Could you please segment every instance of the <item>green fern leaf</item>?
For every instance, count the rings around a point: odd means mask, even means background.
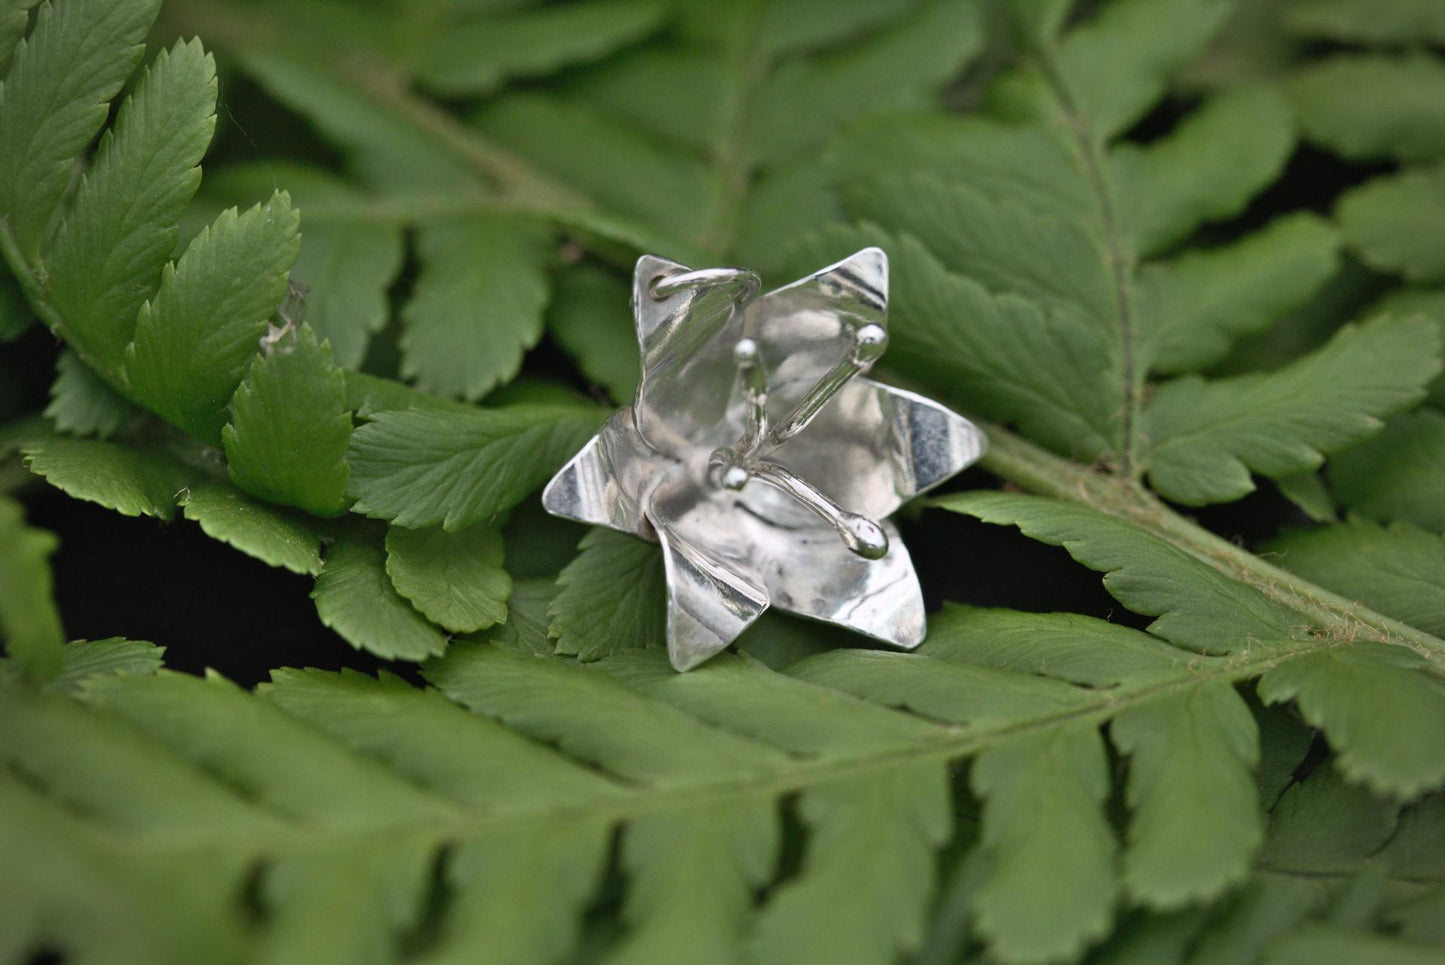
[[[189,243],[180,259],[166,268],[155,297],[141,308],[134,341],[126,348],[125,376],[132,394],[153,411],[206,442],[219,444],[227,405],[285,293],[287,273],[297,254],[299,218],[285,193],[279,193],[269,202],[240,214],[232,208]]]
[[[1155,254],[1188,237],[1200,223],[1225,219],[1242,211],[1260,186],[1277,177],[1295,144],[1289,111],[1283,97],[1271,87],[1241,87],[1221,93],[1183,121],[1167,138],[1155,145],[1119,144],[1109,155],[1113,183],[1129,186],[1121,200],[1120,221],[1141,254]]]
[[[1422,40],[1445,42],[1445,14],[1439,6],[1426,0],[1298,0],[1287,8],[1288,22],[1293,30],[1302,35],[1341,41],[1356,41],[1378,43],[1412,43]]]
[[[1379,302],[1380,309],[1400,317],[1419,315],[1434,319],[1441,328],[1442,343],[1445,343],[1445,291],[1433,289],[1398,288]],[[1445,409],[1445,374],[1435,380],[1429,388],[1429,403],[1438,409]]]
[[[984,801],[982,839],[986,851],[999,869],[980,890],[976,903],[980,930],[995,941],[1003,957],[1022,962],[1041,962],[1076,956],[1088,941],[1104,936],[1110,927],[1115,887],[1113,868],[1116,844],[1099,808],[1109,789],[1102,742],[1092,727],[1060,725],[1037,735],[1012,739],[982,753],[974,765],[970,780],[975,791]],[[1027,912],[1037,902],[1049,909],[1042,916]]]
[[[1170,261],[1142,266],[1138,277],[1140,314],[1158,320],[1149,337],[1148,353],[1154,360],[1154,370],[1170,374],[1204,368],[1219,361],[1239,337],[1263,333],[1273,322],[1300,306],[1330,278],[1338,267],[1336,231],[1323,220],[1308,214],[1286,216],[1232,245],[1187,252]]]
[[[319,168],[277,161],[254,165],[234,165],[206,175],[207,196],[247,204],[269,197],[276,184],[283,184],[306,219],[299,253],[289,275],[293,285],[306,288],[304,319],[321,341],[330,342],[336,364],[346,370],[360,367],[371,339],[388,322],[387,290],[402,268],[404,245],[401,227],[385,216],[380,202]],[[355,216],[332,216],[338,211]]]
[[[197,40],[163,51],[142,74],[133,94],[124,101],[111,128],[107,131],[46,256],[47,283],[53,291],[56,308],[65,319],[69,339],[82,356],[108,373],[117,374],[125,346],[132,338],[141,306],[154,294],[162,270],[176,245],[179,220],[200,182],[199,162],[211,140],[217,91],[214,62]]]
[[[50,390],[51,400],[44,412],[61,432],[74,435],[93,435],[103,438],[112,436],[139,414],[137,409],[102,379],[72,351],[66,350],[56,359],[57,377]]]
[[[1032,66],[1004,80],[992,93],[999,111],[1006,116],[1060,119],[1065,112],[1075,112],[1089,137],[1102,141],[1118,134],[1140,118],[1162,94],[1171,75],[1196,56],[1228,15],[1230,4],[1216,0],[1173,0],[1151,3],[1140,0],[1126,0],[1106,6],[1096,17],[1060,38],[1044,34],[1035,34],[1047,65]],[[1058,14],[1048,18],[1056,31],[1062,22]]]
[[[293,572],[315,576],[322,570],[321,550],[322,534],[313,519],[255,500],[224,482],[208,480],[191,484],[183,492],[181,503],[185,517],[198,523],[206,534],[272,566],[280,566]]]
[[[606,0],[600,3],[571,5],[496,17],[485,13],[467,17],[431,34],[412,62],[420,82],[447,96],[490,94],[505,78],[545,75],[567,66],[594,60],[658,28],[667,9],[655,0]]]
[[[1199,645],[1205,652],[1278,653],[1283,659],[1264,662],[1258,691],[1269,703],[1296,699],[1307,719],[1327,734],[1347,775],[1382,792],[1409,798],[1445,779],[1440,761],[1426,749],[1445,723],[1445,691],[1431,674],[1443,655],[1435,638],[1393,640],[1381,632],[1391,627],[1361,627],[1344,608],[1329,624],[1316,628],[1288,622],[1290,606],[1237,579],[1226,578],[1196,558],[1160,540],[1146,558],[1145,547],[1156,538],[1090,510],[1022,496],[983,494],[946,498],[940,504],[990,521],[1013,523],[1036,538],[1064,546],[1080,563],[1109,572],[1104,585],[1122,602],[1139,613],[1161,615],[1149,629],[1181,646]],[[1425,735],[1420,743],[1394,741],[1389,735],[1404,733]],[[1301,648],[1298,643],[1312,638],[1332,645]]]
[[[332,363],[328,343],[320,343],[307,325],[298,329],[264,339],[262,352],[252,357],[248,371],[230,401],[230,421],[221,432],[230,478],[240,489],[269,502],[296,507],[321,516],[341,515],[346,506],[345,493],[349,470],[345,459],[352,430],[343,375]]]
[[[1433,166],[1407,170],[1399,174],[1375,179],[1344,196],[1338,205],[1338,216],[1345,235],[1367,263],[1380,270],[1402,274],[1412,282],[1431,283],[1445,281],[1445,243],[1440,242],[1437,227],[1445,213],[1445,167]],[[1433,156],[1445,156],[1444,144]]]
[[[536,656],[551,655],[556,651],[549,633],[548,607],[557,590],[553,576],[524,579],[514,579],[512,592],[507,601],[507,622],[486,633],[484,639],[510,649]]]
[[[94,502],[127,516],[152,516],[165,520],[174,518],[177,499],[199,473],[157,445],[124,446],[114,442],[54,436],[47,436],[29,441],[21,447],[30,470],[74,498]]]
[[[512,589],[512,580],[502,567],[503,545],[499,531],[480,523],[452,533],[439,528],[421,529],[389,528],[386,538],[386,571],[398,593],[433,622],[452,632],[470,633],[508,620],[507,601]]]
[[[547,331],[575,360],[586,378],[604,387],[612,399],[623,403],[634,396],[640,379],[633,320],[629,307],[631,294],[626,283],[611,273],[595,266],[583,265],[559,277],[547,318]]]
[[[626,535],[595,527],[581,540],[578,556],[563,569],[557,580],[558,592],[548,605],[549,635],[556,639],[556,652],[590,661],[624,649],[665,648],[667,628],[667,592],[662,554],[658,548]]]
[[[1330,739],[1342,774],[1382,794],[1408,799],[1445,781],[1445,764],[1433,750],[1445,736],[1445,687],[1422,656],[1401,648],[1362,643],[1315,654],[1270,670],[1260,681],[1259,693],[1268,703],[1294,699],[1307,720],[1324,730]]]
[[[1249,768],[1256,762],[1259,744],[1252,717],[1231,688],[1209,681],[1124,710],[1110,726],[1114,746],[1131,757],[1130,804],[1136,813],[1123,859],[1123,884],[1137,902],[1154,907],[1169,908],[1219,893],[1245,875],[1262,833]],[[1177,675],[1185,655],[1146,634],[1094,620],[1065,614],[1040,615],[950,606],[932,625],[926,653],[953,660],[1053,676],[1094,687],[1140,684]],[[1194,818],[1183,817],[1206,801],[1208,805]],[[1214,834],[1199,831],[1214,825]]]
[[[347,493],[356,500],[355,511],[413,528],[442,524],[449,532],[493,518],[539,486],[576,451],[601,421],[601,413],[584,406],[521,406],[465,412],[415,410],[382,412],[354,432],[349,457],[351,480]]]
[[[1441,98],[1445,96],[1445,66],[1436,58],[1423,52],[1394,55],[1342,54],[1301,70],[1291,81],[1290,92],[1306,136],[1348,157],[1363,158],[1387,156],[1406,161],[1445,157],[1445,113]]]
[[[58,674],[45,684],[48,690],[78,695],[84,681],[94,676],[128,673],[150,675],[161,670],[163,649],[148,642],[114,638],[103,640],[74,642],[63,648],[64,667]]]
[[[1120,127],[1147,107],[1170,63],[1203,41],[1222,8],[1208,3],[1181,4],[1178,17],[1204,33],[1174,32],[1167,4],[1121,4],[1035,53],[1036,63],[1003,78],[995,92],[1004,121],[900,121],[844,139],[831,156],[853,214],[887,228],[894,257],[895,334],[905,371],[994,418],[1017,423],[1038,441],[1081,462],[1103,461],[1127,477],[1172,454],[1151,451],[1168,443],[1144,409],[1146,374],[1178,371],[1220,358],[1235,337],[1260,329],[1316,292],[1334,267],[1332,238],[1314,219],[1288,217],[1261,234],[1209,250],[1156,257],[1206,222],[1234,214],[1277,175],[1294,141],[1279,95],[1263,87],[1218,95],[1167,135],[1145,146],[1108,143]],[[1117,46],[1150,51],[1160,62],[1121,61],[1095,76],[1081,69]],[[954,306],[967,296],[953,274],[979,283],[994,298],[992,308],[971,297],[961,325]],[[807,253],[837,255],[844,242],[832,231]],[[909,235],[923,243],[940,264],[931,264],[910,248]],[[1164,48],[1152,40],[1160,33],[1175,34]]]
[[[0,142],[7,146],[0,158],[0,211],[6,212],[10,237],[20,256],[33,262],[40,254],[48,225],[71,178],[75,158],[100,129],[107,116],[107,105],[141,59],[143,40],[159,10],[159,0],[69,0],[60,4],[41,3],[32,33],[16,46],[0,95]]]
[[[1034,497],[1005,494],[979,493],[945,497],[937,501],[940,507],[974,515],[988,522],[1017,526],[1032,538],[1065,547],[1076,560],[1093,569],[1105,571],[1104,586],[1132,611],[1157,618],[1149,627],[1150,632],[1179,646],[1209,654],[1283,646],[1301,633],[1298,613],[1272,595],[1218,570],[1191,553],[1124,520],[1115,519],[1091,509]]]
[[[22,506],[7,497],[0,496],[0,538],[8,549],[0,558],[0,634],[5,639],[6,651],[25,673],[34,679],[43,680],[52,677],[62,669],[64,637],[59,615],[52,597],[52,578],[47,560],[59,543],[52,533],[25,525]]]
[[[1331,461],[1329,475],[1331,487],[1342,503],[1353,510],[1383,521],[1403,520],[1438,533],[1445,533],[1445,506],[1439,498],[1441,466],[1445,466],[1445,413],[1429,408],[1421,408],[1415,412],[1402,414],[1390,420],[1379,436]]]
[[[499,384],[510,381],[520,368],[524,351],[534,346],[541,336],[549,286],[542,266],[545,234],[513,220],[479,215],[470,219],[435,223],[423,229],[417,245],[424,265],[403,315],[401,374],[429,393],[476,400]]]
[[[934,762],[893,767],[868,776],[843,779],[805,794],[798,803],[801,818],[813,836],[800,878],[780,889],[759,921],[751,946],[755,960],[773,965],[809,961],[854,965],[891,960],[898,952],[919,945],[932,885],[930,870],[934,850],[945,841],[951,829],[945,771]],[[835,926],[816,930],[815,923],[832,918]]]
[[[1129,803],[1133,812],[1128,846],[1124,853],[1123,881],[1126,888],[1141,903],[1164,909],[1180,907],[1217,895],[1244,878],[1250,858],[1262,842],[1263,826],[1251,773],[1258,761],[1259,733],[1247,706],[1230,685],[1218,681],[1202,683],[1183,693],[1128,709],[1113,720],[1109,734],[1116,747],[1130,757]]]
[[[312,594],[321,620],[355,646],[383,657],[419,660],[442,653],[447,645],[445,635],[422,616],[396,589],[387,574],[386,552],[381,534],[370,527],[354,526],[340,533],[328,549],[324,565]]]
[[[1185,377],[1160,387],[1149,408],[1147,428],[1152,443],[1149,479],[1157,493],[1190,506],[1236,499],[1255,489],[1249,471],[1268,476],[1285,476],[1319,467],[1327,451],[1343,449],[1378,432],[1381,418],[1421,400],[1425,385],[1439,374],[1440,343],[1436,327],[1423,319],[1399,321],[1379,320],[1358,328],[1343,328],[1324,348],[1276,372],[1206,382],[1196,377]]]
[[[1270,551],[1281,554],[1280,560],[1288,569],[1325,588],[1360,601],[1375,610],[1440,637],[1445,637],[1445,538],[1416,528],[1408,522],[1397,523],[1387,528],[1363,519],[1354,519],[1346,523],[1287,534],[1269,544]]]
[[[38,4],[40,0],[5,0],[0,5],[0,76],[7,72],[13,55],[19,42],[26,32],[29,25],[29,11]]]

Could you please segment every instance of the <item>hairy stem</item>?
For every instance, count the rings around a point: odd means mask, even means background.
[[[1053,454],[1001,428],[985,426],[991,446],[980,465],[1001,478],[1031,492],[1077,503],[1129,522],[1187,552],[1208,565],[1297,610],[1312,623],[1327,629],[1358,631],[1363,626],[1380,642],[1408,647],[1445,670],[1445,641],[1388,617],[1294,575],[1215,534],[1172,509],[1133,480],[1108,475]]]
[[[1098,143],[1053,60],[1051,51],[1042,46],[1034,51],[1043,76],[1065,115],[1068,133],[1074,144],[1086,178],[1098,202],[1103,242],[1115,298],[1122,380],[1120,441],[1115,470],[1124,480],[1136,480],[1140,474],[1138,462],[1138,426],[1142,392],[1142,375],[1135,351],[1136,334],[1130,282],[1133,263],[1120,232],[1111,189],[1107,179]]]

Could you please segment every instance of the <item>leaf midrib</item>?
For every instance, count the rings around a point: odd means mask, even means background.
[[[773,63],[757,40],[762,18],[762,4],[747,5],[746,22],[738,25],[734,35],[734,43],[727,53],[729,88],[727,102],[731,108],[724,129],[724,139],[712,158],[715,180],[715,191],[701,235],[696,242],[705,252],[721,257],[731,249],[736,231],[738,210],[749,185],[751,174],[748,164],[749,149],[748,134],[752,129],[753,111],[759,84]]]
[[[1098,203],[1103,244],[1115,297],[1122,377],[1120,446],[1115,473],[1125,480],[1137,479],[1138,422],[1140,403],[1140,388],[1135,351],[1134,315],[1130,279],[1133,261],[1127,252],[1120,232],[1112,193],[1098,149],[1099,141],[1094,137],[1047,44],[1040,44],[1034,52],[1041,74],[1064,114],[1067,129],[1082,163],[1083,172]]]
[[[609,779],[631,793],[536,809],[478,806],[459,800],[432,786],[409,777],[380,759],[336,740],[339,746],[458,811],[458,820],[428,827],[406,824],[410,832],[434,835],[439,843],[460,842],[504,830],[513,823],[570,823],[580,820],[605,820],[611,823],[627,823],[652,814],[758,796],[777,798],[911,764],[935,762],[941,765],[960,760],[1004,740],[1067,724],[1102,724],[1128,708],[1221,679],[1233,683],[1253,678],[1289,661],[1350,644],[1337,642],[1302,643],[1291,648],[1264,648],[1256,659],[1207,658],[1214,666],[1203,672],[1193,668],[1174,677],[1153,677],[1134,685],[1093,690],[1096,700],[1082,706],[989,728],[969,727],[915,715],[936,724],[940,736],[925,743],[839,758],[831,756],[797,760],[797,765],[749,778],[730,776],[693,784],[668,786],[629,781],[607,772]],[[289,825],[272,837],[259,841],[252,827],[234,836],[209,837],[192,833],[134,831],[113,834],[118,849],[137,854],[160,848],[177,851],[225,848],[248,854],[286,856],[298,848],[330,846],[355,839],[363,842],[399,826],[395,819],[371,823],[352,821],[343,826],[307,826],[307,819],[284,813],[267,803],[242,794],[244,801]],[[589,769],[596,765],[546,744],[553,753]]]

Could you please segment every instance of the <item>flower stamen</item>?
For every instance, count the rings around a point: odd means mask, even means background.
[[[805,507],[833,528],[850,551],[867,559],[875,560],[887,555],[889,543],[887,535],[877,522],[865,516],[849,512],[779,463],[763,460],[751,466],[750,476],[784,493]]]
[[[733,446],[716,449],[709,459],[708,476],[715,486],[739,492],[753,477],[780,491],[808,509],[835,530],[849,550],[867,559],[880,559],[888,553],[888,536],[875,520],[849,512],[780,463],[762,458],[803,430],[848,381],[871,366],[886,350],[887,334],[881,325],[867,324],[855,330],[853,351],[816,382],[778,425],[770,428],[767,413],[767,376],[762,364],[757,343],[751,338],[740,339],[733,350],[746,407],[746,425],[740,438]]]
[[[870,368],[886,351],[888,336],[882,325],[866,324],[854,331],[854,345],[852,351],[819,380],[781,421],[769,431],[764,450],[769,451],[780,446],[804,429],[817,415],[831,398],[852,378]]]

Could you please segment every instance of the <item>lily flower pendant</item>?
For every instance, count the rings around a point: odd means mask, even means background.
[[[861,377],[886,350],[888,263],[883,250],[870,247],[789,285],[761,295],[758,275],[736,267],[695,270],[649,254],[636,263],[632,303],[642,360],[642,377],[633,405],[623,407],[550,481],[542,498],[552,514],[625,532],[662,544],[668,588],[668,646],[672,665],[685,672],[724,649],[769,606],[846,627],[909,650],[925,637],[924,599],[909,555],[889,517],[903,501],[947,479],[981,456],[986,441],[975,425],[935,401]]]

